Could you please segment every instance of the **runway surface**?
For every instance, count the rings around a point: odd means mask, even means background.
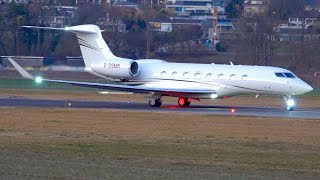
[[[10,97],[0,97],[0,107],[49,107],[66,108],[68,103],[71,103],[71,108],[81,108],[104,109],[133,110],[134,111],[157,112],[183,112],[200,114],[217,115],[244,116],[271,117],[303,118],[310,119],[320,119],[320,108],[306,109],[298,108],[294,111],[290,112],[280,108],[258,107],[248,107],[240,106],[242,107],[221,106],[193,105],[187,108],[181,108],[176,105],[168,104],[164,103],[162,107],[158,108],[150,107],[146,101],[146,103],[140,102],[130,102],[108,101],[98,101],[76,100],[64,100],[42,99],[33,99]]]

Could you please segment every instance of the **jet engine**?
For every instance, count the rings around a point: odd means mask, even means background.
[[[131,79],[139,74],[139,66],[137,62],[133,60],[122,59],[118,59],[114,61],[108,61],[105,63],[104,63],[103,67],[91,67],[91,69],[92,71],[101,75],[116,79],[127,80]]]

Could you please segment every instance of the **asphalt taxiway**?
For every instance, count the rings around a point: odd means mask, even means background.
[[[266,107],[260,107],[240,106],[236,107],[230,106],[219,106],[197,105],[193,105],[187,108],[180,108],[179,106],[168,103],[164,103],[162,107],[158,108],[150,107],[147,102],[130,102],[108,101],[99,101],[77,100],[66,100],[58,99],[60,100],[50,99],[31,99],[27,98],[5,97],[0,98],[0,107],[23,107],[60,108],[82,108],[103,109],[107,109],[128,110],[132,111],[155,112],[183,112],[200,114],[217,115],[244,116],[269,117],[276,117],[297,118],[316,119],[320,119],[320,108],[298,108],[294,111],[288,112],[284,108]]]

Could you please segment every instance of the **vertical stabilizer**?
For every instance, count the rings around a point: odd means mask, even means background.
[[[102,36],[101,31],[99,27],[95,25],[80,25],[78,26],[74,26],[66,28],[65,29],[65,30],[70,31],[76,34],[80,47],[85,64],[86,67],[103,66],[103,64],[107,62],[109,60],[114,60],[118,59],[111,51],[110,49],[104,40]]]
[[[74,26],[63,28],[44,27],[34,26],[23,26],[21,27],[30,28],[40,29],[53,30],[57,30],[68,31],[76,34],[84,61],[86,67],[90,68],[91,67],[102,67],[103,65],[109,61],[115,61],[123,58],[117,58],[114,54],[113,54],[108,46],[104,40],[102,36],[101,31],[99,27],[95,25],[80,25],[78,26]]]

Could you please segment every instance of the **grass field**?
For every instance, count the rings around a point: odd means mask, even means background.
[[[1,108],[0,113],[0,179],[97,179],[101,178],[128,179],[246,179],[320,179],[320,120],[273,118],[232,117],[169,113],[152,113],[83,109],[54,109],[26,108]]]
[[[0,179],[150,179],[320,179],[320,120],[274,118],[218,116],[171,113],[129,112],[112,110],[41,108],[0,108]],[[122,101],[146,101],[145,95],[101,95],[94,91],[63,91],[36,89],[0,89],[0,97],[41,98]],[[205,100],[198,102],[193,100],[192,104],[203,104],[235,106],[285,107],[282,97],[263,97],[256,99],[250,96],[246,96],[213,101]],[[299,108],[320,107],[320,97],[318,93],[302,96],[297,99]],[[177,98],[164,98],[165,101],[175,105]]]

